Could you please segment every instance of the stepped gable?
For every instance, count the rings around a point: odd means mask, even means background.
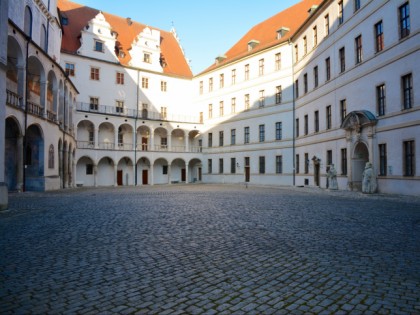
[[[68,19],[68,24],[63,26],[63,35],[61,48],[63,52],[67,53],[76,54],[80,46],[80,32],[100,11],[77,3],[66,0],[58,0],[58,7],[62,15]],[[192,78],[192,72],[188,64],[181,48],[177,40],[171,32],[165,31],[159,29],[161,36],[161,53],[165,63],[162,71],[166,74],[190,78]],[[118,33],[117,44],[124,52],[124,56],[118,58],[121,64],[128,66],[131,57],[128,51],[137,35],[143,31],[147,26],[132,20],[104,12],[102,12],[106,20],[111,26],[113,30]]]
[[[227,57],[221,62],[215,63],[204,71],[202,73],[215,69],[223,65],[255,53],[262,50],[286,41],[294,34],[310,15],[308,12],[313,5],[320,5],[323,0],[303,0],[298,3],[282,11],[262,22],[256,25],[252,28],[233,46],[224,54]],[[283,27],[290,29],[281,38],[277,39],[277,31]],[[252,50],[248,50],[248,44],[252,41],[257,41],[257,43]]]

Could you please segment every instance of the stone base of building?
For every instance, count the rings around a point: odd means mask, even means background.
[[[0,182],[0,211],[8,209],[8,189],[6,183]]]

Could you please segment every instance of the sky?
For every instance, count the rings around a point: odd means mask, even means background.
[[[168,31],[174,26],[187,59],[190,63],[193,74],[197,74],[204,70],[212,64],[217,56],[222,55],[226,52],[255,25],[300,1],[300,0],[192,0],[161,0],[157,1],[143,0],[72,0],[72,1],[109,13],[124,17],[129,17],[133,20],[149,26]]]

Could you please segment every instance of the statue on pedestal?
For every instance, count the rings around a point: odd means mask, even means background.
[[[372,168],[372,164],[371,162],[367,162],[365,168],[363,172],[362,191],[364,193],[371,194],[376,192],[377,185],[375,176]]]
[[[329,184],[328,188],[331,190],[338,190],[337,173],[335,169],[334,164],[331,164],[329,169],[327,173],[328,181],[329,179]]]

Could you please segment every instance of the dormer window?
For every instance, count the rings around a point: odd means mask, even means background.
[[[286,27],[282,27],[278,30],[277,31],[277,39],[280,39],[286,35],[286,32],[287,34],[290,30],[290,29]]]
[[[260,42],[257,40],[252,40],[248,42],[248,51],[250,51],[256,47]]]
[[[103,45],[104,47],[103,43],[104,44],[102,41],[96,40],[95,40],[94,45],[94,51],[100,52],[104,52],[104,48]]]
[[[143,62],[147,63],[151,63],[151,57],[150,53],[144,53],[143,56]]]

